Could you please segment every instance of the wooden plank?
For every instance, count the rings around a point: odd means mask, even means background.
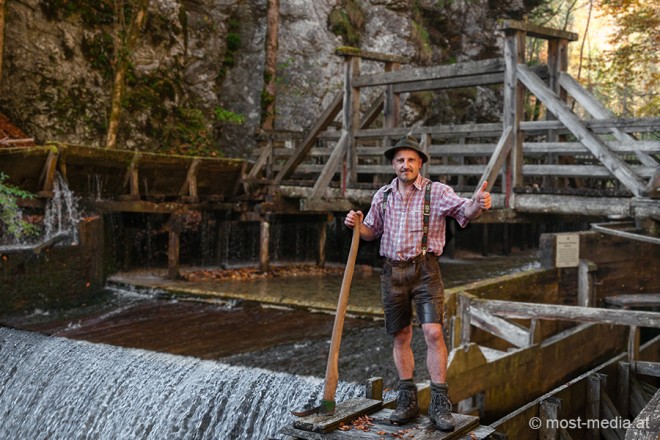
[[[261,172],[264,167],[273,154],[273,140],[269,139],[266,147],[262,149],[260,154],[258,158],[250,170],[247,176],[248,179],[253,179],[257,177]],[[287,151],[287,153],[291,153],[291,151]]]
[[[625,439],[628,440],[657,440],[660,436],[660,390],[658,390],[653,397],[634,420],[631,428],[628,429]]]
[[[350,135],[346,130],[342,130],[342,135],[332,154],[326,163],[312,190],[311,198],[314,199],[323,197],[326,190],[335,173],[338,171],[339,164],[346,153],[346,149],[349,142]]]
[[[506,341],[519,348],[525,347],[529,345],[529,332],[517,325],[477,308],[470,308],[470,323],[476,327],[486,331]]]
[[[381,86],[391,84],[395,85],[405,83],[454,78],[465,76],[471,76],[504,72],[505,66],[503,60],[497,58],[487,60],[463,62],[450,65],[443,65],[430,67],[384,72],[366,75],[362,75],[355,80],[355,87],[366,87]]]
[[[579,177],[608,178],[615,179],[608,167],[595,165],[523,165],[523,174],[527,176],[540,176],[551,175],[569,177]],[[631,170],[640,176],[649,177],[653,175],[656,168],[644,166],[630,166]]]
[[[587,379],[586,395],[585,414],[587,420],[600,420],[601,392],[602,386],[601,382],[604,378],[602,374],[598,373],[592,373]],[[600,434],[598,426],[589,426],[586,433],[587,434],[586,438],[590,440],[600,440]]]
[[[488,300],[473,298],[471,302],[471,307],[486,311],[498,316],[513,318],[529,319],[533,318],[553,320],[561,320],[632,326],[660,328],[660,313],[653,312],[609,309],[602,308],[530,303],[498,300]]]
[[[642,234],[638,233],[631,232],[613,229],[607,226],[607,224],[598,224],[596,223],[591,225],[592,229],[599,232],[620,237],[641,241],[653,244],[660,244],[660,238]]]
[[[544,194],[517,194],[515,200],[513,208],[520,213],[574,215],[578,213],[585,216],[597,216],[620,215],[626,217],[630,216],[630,209],[632,201],[628,198],[617,197],[601,198]]]
[[[566,155],[583,154],[589,153],[589,150],[582,144],[578,142],[525,142],[523,145],[523,150],[526,155],[548,154],[549,153]],[[660,142],[656,141],[636,141],[634,145],[626,142],[616,141],[609,141],[604,143],[613,151],[619,154],[632,153],[639,151],[656,154],[660,153]],[[486,146],[491,145],[492,152],[492,144],[482,144],[480,148],[486,148]]]
[[[381,52],[368,51],[353,47],[343,46],[335,48],[335,55],[349,57],[358,57],[367,60],[388,63],[392,62],[396,63],[405,64],[410,61],[408,57],[398,55],[379,53]]]
[[[645,307],[660,306],[660,293],[639,293],[635,294],[612,295],[603,298],[604,302],[609,305],[625,309],[639,307]]]
[[[337,93],[331,103],[323,112],[314,124],[309,130],[305,138],[300,144],[293,155],[289,159],[276,177],[274,182],[276,185],[281,183],[282,180],[288,178],[293,172],[296,166],[300,164],[308,152],[315,144],[318,134],[327,128],[333,121],[341,109],[344,98],[343,93]]]
[[[585,89],[567,73],[563,72],[559,74],[559,84],[588,112],[595,118],[600,119],[609,119],[614,117],[613,113],[602,105],[590,92]],[[611,132],[619,141],[631,144],[637,156],[641,163],[647,166],[657,166],[658,162],[650,156],[634,146],[637,141],[631,136],[617,128],[612,128]]]
[[[382,407],[382,401],[362,398],[353,398],[337,404],[334,414],[313,414],[309,416],[296,419],[293,424],[295,428],[307,431],[322,433],[326,433],[334,430],[338,428],[341,423],[346,424],[362,415],[372,413]]]
[[[578,41],[579,35],[575,33],[542,26],[526,21],[508,19],[498,20],[498,28],[501,30],[509,30],[522,31],[526,32],[529,36],[546,39],[564,39],[570,41]]]
[[[491,191],[491,190],[499,172],[504,164],[506,159],[510,152],[513,145],[512,127],[510,126],[505,128],[485,169],[475,189],[473,196],[474,198],[481,187],[486,180],[488,184],[486,191]]]
[[[660,117],[645,117],[643,118],[618,118],[590,120],[580,120],[582,124],[595,133],[610,133],[612,128],[617,128],[625,132],[657,132],[660,126]],[[570,132],[561,121],[544,121],[525,121],[521,122],[521,130],[528,132],[538,132],[550,130],[560,130],[559,133],[562,134]]]
[[[604,423],[600,430],[600,435],[606,440],[624,440],[625,432],[621,427],[617,426],[617,421],[622,421],[623,419],[614,405],[604,388],[601,391],[601,400],[600,413],[604,422],[608,420],[608,427]]]
[[[656,377],[660,377],[660,362],[637,361],[634,365],[634,369],[636,374],[649,376]]]
[[[190,164],[187,173],[185,180],[179,192],[180,196],[186,195],[190,197],[192,201],[198,201],[198,193],[197,176],[201,160],[200,158],[194,158]]]
[[[629,416],[629,405],[630,383],[630,364],[626,362],[619,362],[617,366],[617,409],[622,416],[626,418]]]
[[[488,74],[483,74],[458,77],[409,82],[394,85],[393,90],[398,93],[408,93],[418,91],[425,91],[440,90],[458,88],[483,86],[492,85],[498,85],[502,83],[504,78],[504,73],[492,73]]]
[[[556,422],[559,418],[559,414],[561,406],[561,400],[553,397],[550,397],[540,402],[539,409],[540,419],[541,421],[539,431],[539,438],[546,440],[557,440],[559,437],[559,425],[551,422],[551,421]]]
[[[592,153],[620,181],[637,196],[641,196],[645,185],[634,171],[622,160],[611,151],[602,141],[589,131],[561,100],[525,65],[518,64],[517,69],[518,77],[527,88],[545,103],[547,107]]]

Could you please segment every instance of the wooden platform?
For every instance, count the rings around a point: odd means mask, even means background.
[[[443,432],[435,429],[427,416],[421,415],[415,420],[405,425],[395,425],[390,423],[389,419],[393,409],[381,408],[382,401],[367,399],[351,399],[338,405],[334,415],[313,415],[295,420],[293,424],[280,429],[279,434],[297,439],[314,440],[337,439],[366,439],[401,438],[418,440],[484,439],[495,430],[487,426],[480,426],[478,417],[454,413],[456,428],[454,432]]]
[[[660,293],[645,293],[643,294],[632,294],[608,296],[603,299],[608,306],[624,309],[630,309],[644,307],[660,307]]]

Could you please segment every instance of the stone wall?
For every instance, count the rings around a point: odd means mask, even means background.
[[[79,228],[80,236],[78,245],[70,246],[55,246],[43,249],[39,254],[31,250],[2,252],[0,264],[0,314],[32,310],[42,308],[61,308],[79,305],[91,299],[105,284],[105,274],[103,264],[103,249],[104,245],[103,222],[102,217],[89,217],[81,221]]]

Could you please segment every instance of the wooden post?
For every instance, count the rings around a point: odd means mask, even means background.
[[[40,178],[41,191],[37,192],[39,196],[50,197],[53,195],[54,181],[56,175],[59,152],[56,147],[51,147],[43,167]]]
[[[578,267],[578,306],[587,307],[595,307],[596,297],[594,290],[594,277],[593,272],[597,271],[597,265],[591,261],[584,259],[580,259]]]
[[[488,256],[489,250],[489,224],[487,223],[483,223],[482,226],[482,255],[484,256]]]
[[[587,422],[591,421],[592,426],[587,429],[587,439],[600,440],[600,434],[597,423],[592,422],[595,420],[600,420],[601,390],[602,382],[606,376],[598,373],[594,373],[587,378],[586,402],[585,406]]]
[[[567,94],[559,85],[559,77],[561,72],[566,72],[568,67],[568,39],[549,38],[548,43],[548,72],[549,76],[548,80],[549,86],[560,98],[562,101],[566,102]],[[557,187],[557,178],[554,176],[543,176],[543,187]],[[556,142],[560,139],[556,130],[549,130],[547,137],[548,142]],[[550,153],[546,155],[546,164],[556,164],[558,159],[556,154]],[[546,110],[546,120],[555,120],[558,118],[551,112]]]
[[[344,129],[348,134],[346,153],[346,187],[351,184],[357,182],[357,147],[354,133],[360,126],[360,89],[353,87],[353,80],[360,75],[361,58],[357,56],[347,56],[345,62],[345,76],[344,89],[343,112],[343,117],[342,121]]]
[[[323,268],[325,264],[326,259],[326,255],[325,250],[327,238],[327,225],[325,219],[319,224],[319,237],[317,259],[317,267]]]
[[[4,42],[5,17],[5,0],[0,0],[0,83],[2,79],[3,56]]]
[[[269,270],[269,264],[270,260],[269,253],[269,223],[266,218],[262,218],[260,222],[260,263],[259,267],[261,272],[264,273]]]
[[[555,440],[559,439],[559,433],[558,416],[561,406],[561,399],[550,397],[540,402],[540,409],[539,413],[541,422],[540,425],[538,438],[541,440]]]
[[[634,363],[639,359],[640,349],[640,336],[639,329],[636,325],[631,325],[630,327],[628,345],[628,352],[629,360],[632,366],[634,372]]]
[[[383,123],[383,128],[394,128],[398,126],[400,122],[400,95],[395,93],[393,84],[389,84],[384,87]],[[384,69],[387,72],[398,71],[400,68],[400,63],[396,62],[386,62]],[[383,137],[383,148],[386,149],[392,145],[392,139],[388,136]]]
[[[629,415],[629,406],[630,384],[630,364],[625,362],[618,362],[618,369],[617,392],[617,407],[619,412],[623,418],[627,418]]]
[[[432,137],[430,133],[422,134],[420,146],[422,151],[430,158],[429,149],[431,145],[432,141]],[[426,162],[422,167],[422,176],[428,177],[429,162]]]
[[[521,30],[507,29],[505,33],[504,52],[505,64],[503,130],[511,126],[513,137],[513,144],[507,165],[506,175],[505,207],[510,208],[512,203],[513,188],[522,186],[523,142],[523,134],[519,127],[524,115],[524,87],[519,82],[517,76],[517,65],[525,62],[525,44],[526,32]]]
[[[380,377],[373,377],[368,379],[366,384],[365,391],[365,398],[375,400],[383,400],[383,379]]]
[[[168,279],[176,279],[180,278],[179,266],[180,262],[180,233],[182,229],[182,218],[180,213],[172,213],[167,226],[169,236],[168,243]]]
[[[465,295],[460,294],[458,295],[459,307],[459,313],[461,320],[461,324],[460,345],[467,349],[468,345],[470,341],[471,333],[470,301],[471,301],[469,297]]]

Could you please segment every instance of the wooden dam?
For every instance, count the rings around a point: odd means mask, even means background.
[[[336,49],[344,64],[344,87],[306,133],[259,132],[260,146],[253,160],[180,157],[54,143],[43,147],[0,148],[0,170],[9,176],[10,183],[48,198],[58,173],[90,208],[102,213],[135,213],[169,215],[168,274],[174,283],[179,274],[179,241],[184,217],[190,211],[223,211],[236,220],[260,223],[260,264],[265,271],[269,262],[269,223],[275,215],[314,216],[320,223],[354,208],[368,209],[374,190],[391,179],[391,168],[382,155],[392,142],[408,132],[418,137],[431,160],[424,166],[423,175],[451,184],[462,196],[469,196],[486,180],[493,195],[493,209],[478,220],[484,224],[533,223],[553,218],[579,218],[592,223],[592,231],[567,234],[545,234],[540,242],[543,268],[508,280],[498,279],[447,292],[451,359],[448,376],[456,411],[466,415],[461,429],[451,435],[426,430],[423,419],[417,431],[402,433],[416,439],[465,438],[578,438],[656,439],[660,430],[660,394],[657,390],[660,374],[660,313],[660,279],[657,272],[660,251],[657,225],[660,218],[660,118],[617,118],[568,74],[567,46],[577,34],[507,20],[500,25],[504,36],[504,58],[422,68],[405,68],[405,58],[347,48]],[[502,122],[401,127],[400,95],[413,92],[476,87],[502,87]],[[280,431],[287,438],[377,438],[398,433],[391,426],[377,425],[391,403],[383,400],[382,384],[377,379],[369,382],[366,409],[340,412],[332,419],[300,420]],[[539,430],[529,426],[530,419],[563,421],[581,416],[590,420],[649,420],[650,425],[595,427],[581,429],[546,422]],[[547,63],[533,68],[525,64],[525,43],[527,36],[547,41]],[[527,92],[543,107],[544,120],[534,120],[523,108]],[[336,430],[367,414],[377,426],[370,430]],[[319,262],[324,262],[325,228],[319,228]],[[383,67],[380,73],[361,74],[362,63]],[[582,118],[567,105],[571,99],[581,110]]]

